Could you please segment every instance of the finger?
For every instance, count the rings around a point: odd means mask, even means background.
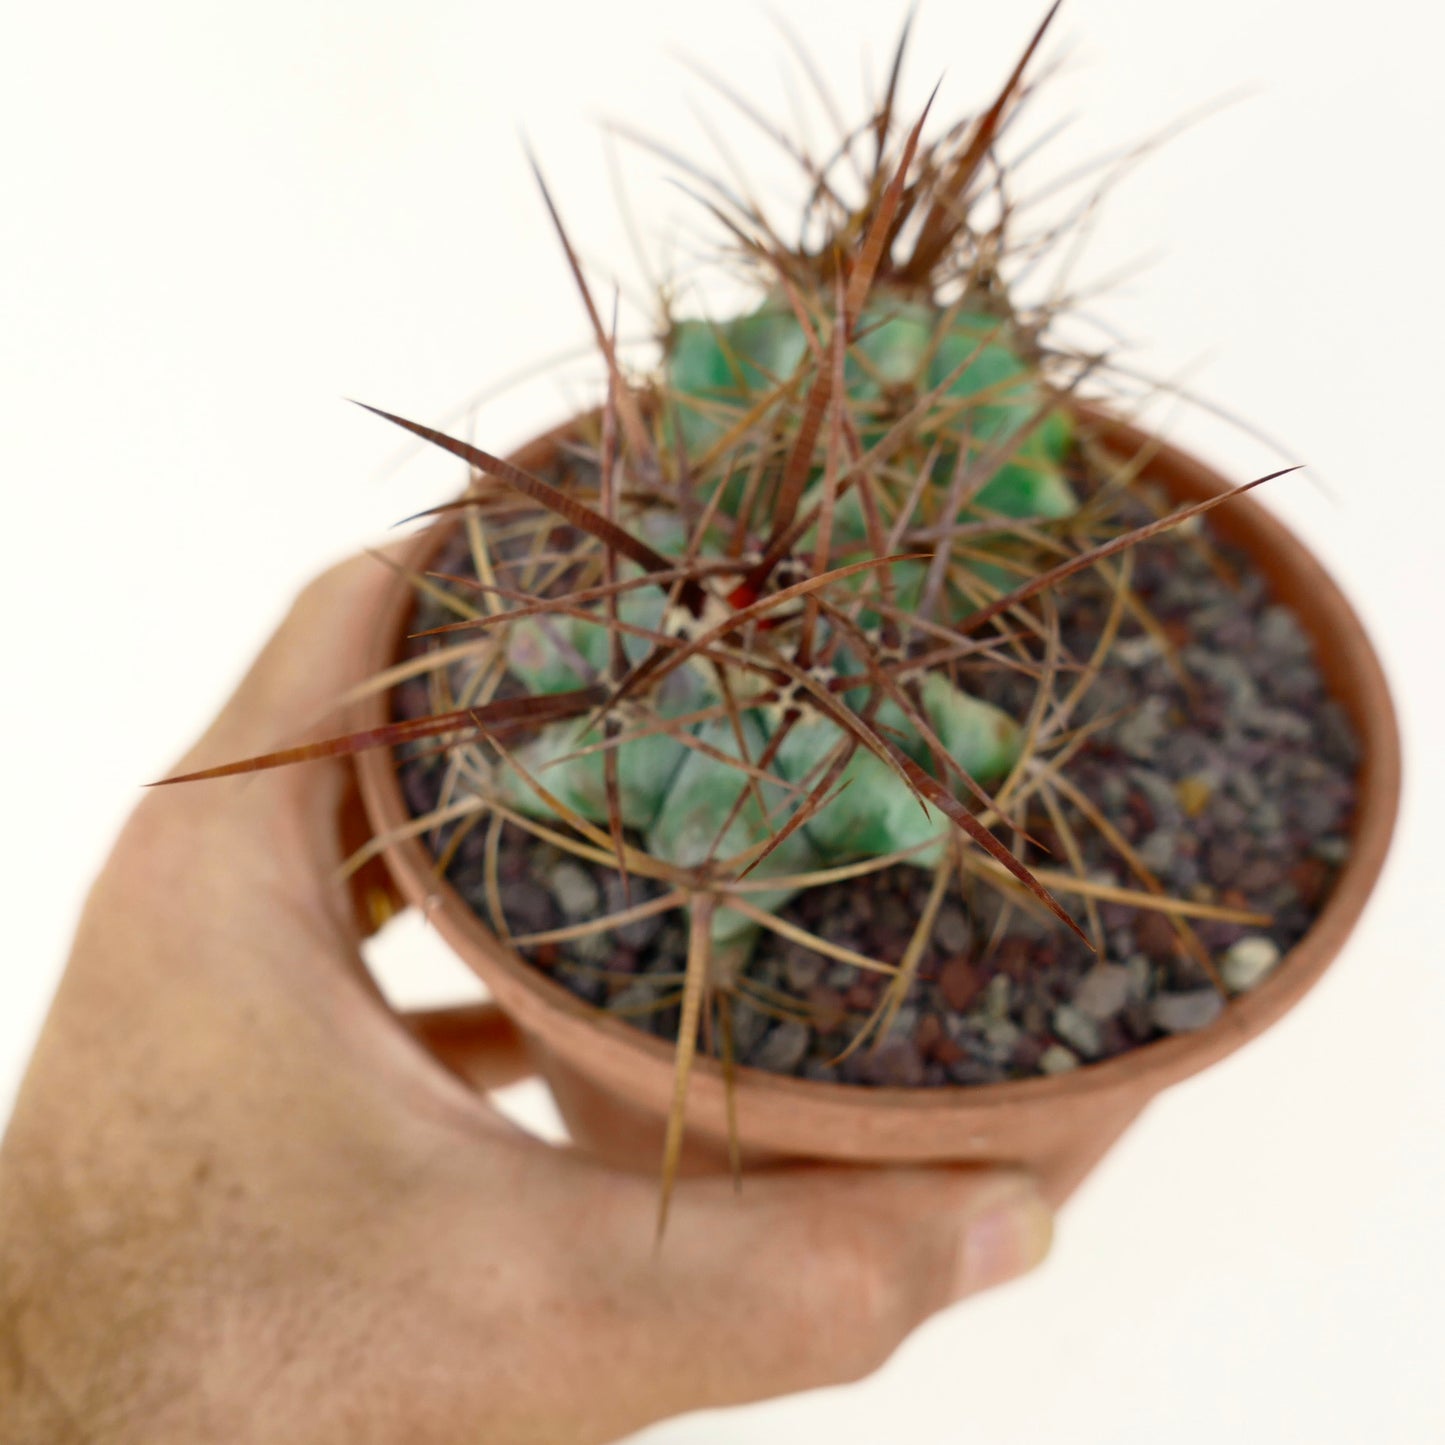
[[[1021,1173],[954,1169],[868,1170],[831,1167],[805,1167],[752,1174],[738,1196],[721,1180],[693,1180],[680,1186],[674,1219],[651,1270],[638,1268],[637,1288],[651,1287],[651,1348],[672,1356],[668,1373],[714,1405],[738,1403],[862,1378],[880,1366],[915,1327],[949,1304],[1022,1275],[1045,1258],[1052,1236],[1052,1215],[1029,1177]]]
[[[611,1173],[573,1155],[533,1156],[525,1197],[537,1224],[526,1249],[528,1320],[565,1320],[567,1371],[534,1374],[524,1358],[515,1369],[516,1394],[533,1417],[573,1423],[549,1439],[612,1439],[689,1410],[735,1405],[859,1379],[879,1367],[914,1328],[953,1302],[1016,1277],[1042,1260],[1050,1242],[1051,1215],[1027,1176],[999,1171],[798,1167],[754,1172],[738,1194],[726,1178],[691,1179],[680,1183],[666,1237],[652,1248],[657,1199],[655,1182]],[[459,1209],[455,1228],[432,1228],[421,1256],[460,1320],[476,1297],[475,1272],[466,1263],[478,1251],[474,1204]],[[497,1349],[495,1323],[482,1313],[475,1332],[455,1331],[443,1342],[427,1340],[427,1359],[456,1382],[461,1415],[489,1408],[481,1392],[468,1393],[478,1349]]]
[[[533,1438],[544,1419],[549,1441],[608,1441],[682,1412],[744,1403],[858,1379],[878,1368],[916,1326],[954,1301],[1018,1276],[1044,1257],[1052,1219],[1031,1179],[1017,1172],[800,1166],[751,1172],[738,1193],[725,1176],[681,1180],[665,1237],[654,1246],[658,1198],[655,1180],[615,1172],[572,1151],[550,1148],[518,1134],[488,1134],[486,1150],[432,1149],[408,1186],[407,1217],[392,1229],[410,1295],[426,1301],[426,1310],[389,1337],[398,1347],[390,1368],[398,1380],[425,1376],[438,1407],[459,1421],[489,1420],[498,1439]],[[542,1337],[556,1338],[567,1368],[556,1370],[557,1355],[535,1350]],[[500,1370],[511,1383],[505,1403],[488,1384]],[[479,1357],[493,1362],[492,1375],[477,1370]]]
[[[500,1009],[490,1002],[476,1005],[404,1014],[405,1022],[430,1053],[454,1073],[480,1091],[501,1089],[536,1072],[521,1034]]]

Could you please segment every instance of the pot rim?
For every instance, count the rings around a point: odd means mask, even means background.
[[[800,1079],[740,1065],[733,1071],[735,1103],[753,1121],[777,1108],[805,1109],[819,1119],[862,1109],[907,1116],[975,1111],[980,1115],[1147,1087],[1151,1093],[1205,1068],[1268,1028],[1312,987],[1342,947],[1369,899],[1389,851],[1401,786],[1400,730],[1383,669],[1355,610],[1323,566],[1287,527],[1247,495],[1211,512],[1211,530],[1246,550],[1269,579],[1273,598],[1291,607],[1310,636],[1330,693],[1348,712],[1362,751],[1350,853],[1324,906],[1302,938],[1255,989],[1231,999],[1217,1020],[1199,1031],[1160,1039],[1060,1074],[981,1085],[871,1086]],[[673,1086],[674,1047],[579,998],[520,958],[493,934],[450,883],[432,874],[432,859],[418,836],[388,842],[383,853],[403,896],[420,909],[523,1028],[606,1084],[644,1067],[648,1096],[669,1100]],[[1198,458],[1090,404],[1078,402],[1075,414],[1108,449],[1122,455],[1149,453],[1142,475],[1184,501],[1215,495],[1232,485]],[[389,749],[372,749],[355,757],[365,805],[378,837],[410,821]],[[393,664],[413,591],[399,578],[372,618],[372,672]],[[725,1117],[725,1086],[721,1062],[698,1053],[689,1080],[688,1110],[715,1120]],[[588,419],[582,415],[520,447],[511,460],[534,470]],[[407,562],[413,566],[431,556],[458,522],[450,519],[417,535]],[[359,704],[359,727],[379,725],[388,694],[376,693]],[[590,1051],[581,1065],[573,1049]]]

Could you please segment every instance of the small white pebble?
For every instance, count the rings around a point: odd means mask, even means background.
[[[1130,987],[1130,971],[1123,965],[1101,962],[1094,965],[1084,976],[1076,989],[1073,1002],[1080,1012],[1097,1021],[1107,1020],[1117,1014],[1127,1003]]]
[[[1351,854],[1351,844],[1348,838],[1336,836],[1325,836],[1316,840],[1312,848],[1313,854],[1329,863],[1341,865],[1348,861]]]
[[[1156,996],[1150,1007],[1151,1017],[1156,1026],[1166,1033],[1175,1034],[1196,1031],[1214,1022],[1223,1010],[1223,1000],[1213,988],[1177,993],[1166,993]]]
[[[972,930],[967,917],[960,908],[945,906],[940,912],[934,928],[934,940],[948,954],[966,953],[972,941]]]
[[[1039,1068],[1043,1073],[1052,1075],[1071,1071],[1079,1066],[1079,1059],[1071,1050],[1061,1045],[1056,1044],[1049,1047],[1039,1059]]]
[[[993,976],[985,987],[981,1012],[990,1020],[1002,1021],[1008,1018],[1011,1007],[1011,983],[1007,976],[1001,973]]]
[[[1130,997],[1138,1002],[1150,997],[1153,987],[1153,967],[1148,957],[1141,953],[1134,953],[1127,958],[1124,965],[1128,974]]]
[[[754,1054],[751,1065],[763,1070],[790,1075],[806,1055],[810,1039],[809,1028],[800,1022],[789,1020],[777,1024]]]
[[[1249,935],[1238,940],[1227,950],[1221,964],[1221,974],[1226,985],[1232,992],[1244,992],[1256,986],[1274,969],[1281,957],[1280,948],[1270,939],[1262,935]]]
[[[1169,869],[1178,852],[1178,835],[1175,829],[1161,827],[1150,833],[1136,849],[1137,856],[1144,865],[1155,872],[1163,872]]]
[[[1273,605],[1264,609],[1258,625],[1256,646],[1283,655],[1308,656],[1312,650],[1309,639],[1295,615],[1283,606]]]
[[[570,861],[559,862],[552,870],[549,879],[554,897],[565,916],[572,922],[585,920],[596,916],[601,904],[601,894],[595,879],[579,865]]]
[[[607,936],[601,933],[595,933],[573,940],[570,946],[582,961],[594,965],[600,965],[606,962],[613,952],[613,944]]]
[[[1021,1030],[1011,1020],[1004,1018],[989,1021],[984,1029],[984,1036],[991,1047],[1005,1054],[1011,1052],[1021,1038]]]
[[[1153,635],[1147,633],[1115,641],[1112,656],[1129,668],[1138,667],[1158,656],[1160,652],[1158,643]]]
[[[1072,1005],[1063,1004],[1054,1011],[1051,1022],[1053,1031],[1075,1051],[1086,1058],[1096,1058],[1101,1051],[1102,1041],[1100,1027],[1096,1021]]]

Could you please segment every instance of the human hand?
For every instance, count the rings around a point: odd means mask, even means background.
[[[364,833],[351,765],[338,761],[152,792],[134,812],[96,884],[0,1152],[0,1442],[452,1442],[604,1442],[665,1416],[858,1378],[874,1369],[928,1314],[1035,1264],[1048,1246],[1049,1214],[1022,1176],[957,1169],[774,1168],[749,1174],[739,1195],[725,1178],[688,1178],[679,1184],[663,1248],[652,1250],[657,1184],[527,1137],[490,1107],[483,1092],[525,1071],[524,1047],[504,1018],[487,1008],[398,1020],[364,971],[355,890],[337,880],[339,864]],[[329,572],[308,589],[186,765],[202,767],[290,742],[363,675],[362,639],[346,635],[345,618],[368,614],[390,574],[362,558]]]

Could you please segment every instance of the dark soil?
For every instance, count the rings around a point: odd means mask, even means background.
[[[1194,926],[1232,993],[1256,984],[1309,928],[1348,853],[1358,749],[1342,708],[1327,697],[1307,639],[1290,611],[1271,603],[1241,555],[1175,532],[1136,549],[1134,584],[1174,649],[1174,661],[1137,623],[1128,623],[1074,721],[1117,714],[1073,759],[1067,773],[1152,869],[1169,895],[1269,914],[1268,927],[1201,921]],[[996,1082],[1070,1069],[1215,1020],[1225,1001],[1162,915],[1108,902],[1098,906],[1107,949],[1099,958],[1050,919],[1007,903],[991,885],[979,882],[948,894],[914,985],[886,1038],[834,1064],[878,1003],[887,981],[765,932],[747,970],[750,988],[733,1003],[734,1045],[740,1062],[779,1073],[865,1085],[934,1085]],[[675,1038],[686,920],[674,911],[574,943],[535,948],[531,961],[578,995],[664,1038]],[[508,930],[518,935],[552,929],[624,907],[620,879],[509,826],[502,831],[498,870]],[[930,872],[899,865],[864,879],[813,889],[787,904],[781,914],[830,941],[886,961],[900,957],[931,885]],[[1060,592],[1063,643],[1073,658],[1089,657],[1109,600],[1093,573],[1084,573]],[[446,875],[485,920],[483,829],[475,827],[462,841]],[[1073,815],[1089,876],[1127,888],[1138,885],[1098,831]],[[434,807],[443,773],[438,758],[422,756],[401,763],[405,795],[416,814]],[[1023,716],[1036,684],[1016,673],[996,669],[970,680],[984,696]],[[1029,830],[1054,856],[1025,855],[1039,865],[1068,866],[1046,816],[1029,816]],[[427,710],[425,686],[398,690],[400,716]],[[656,895],[657,886],[634,877],[632,902]],[[441,621],[420,608],[418,628]]]

